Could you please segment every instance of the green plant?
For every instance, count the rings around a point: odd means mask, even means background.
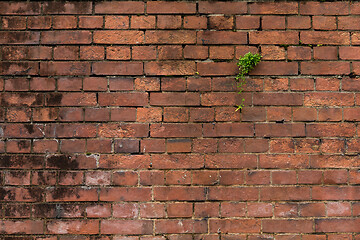
[[[257,54],[253,54],[249,52],[248,53],[244,55],[245,56],[239,58],[237,65],[239,68],[239,74],[236,76],[237,86],[239,89],[239,95],[243,90],[243,88],[246,83],[246,77],[245,77],[261,60],[261,55]],[[242,109],[244,105],[244,99],[242,99],[242,101],[240,105],[238,105],[236,111],[241,110],[243,110]]]

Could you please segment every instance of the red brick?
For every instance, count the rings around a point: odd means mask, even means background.
[[[182,47],[180,46],[158,46],[158,59],[161,60],[169,60],[182,59]]]
[[[138,2],[125,1],[121,2],[104,2],[96,3],[95,6],[95,13],[110,14],[139,14],[144,13],[144,5],[146,5],[142,2]]]
[[[128,29],[129,27],[129,17],[127,16],[105,16],[105,28],[108,29]]]
[[[103,16],[79,16],[79,28],[90,28],[88,29],[102,28],[103,26]]]
[[[314,90],[314,80],[310,78],[297,78],[295,79],[289,79],[290,81],[290,89],[293,91],[310,91]]]
[[[247,6],[246,2],[218,2],[206,1],[203,1],[199,2],[199,13],[212,14],[243,14],[247,12]]]
[[[296,171],[290,170],[286,170],[288,171],[273,171],[272,174],[272,184],[287,185],[289,184],[294,185],[297,183],[297,176]]]
[[[165,176],[167,185],[190,185],[191,183],[191,172],[186,170],[171,170],[167,172]]]
[[[303,155],[277,155],[274,154],[270,155],[260,155],[259,164],[262,168],[307,168],[309,165],[309,160],[307,156]]]
[[[155,170],[156,171],[141,171],[140,174],[140,185],[163,185],[165,182],[164,176],[164,172]],[[164,147],[165,149],[165,145],[164,143]]]
[[[140,168],[145,168],[149,167],[150,163],[151,163],[150,158],[148,155],[120,155],[116,154],[118,155],[101,155],[99,161],[99,166],[102,168],[121,168],[125,169]]]
[[[191,152],[191,140],[187,139],[168,139],[166,144],[167,152],[187,152]]]
[[[208,21],[209,29],[223,30],[226,29],[233,29],[234,23],[234,18],[231,16],[209,16]]]
[[[184,219],[182,220],[159,220],[155,221],[155,233],[206,233],[207,231],[207,226],[206,221],[202,220],[194,221],[196,220],[188,219]],[[181,224],[179,224],[179,221],[180,221]]]
[[[131,28],[134,29],[153,29],[155,28],[156,22],[155,16],[132,16],[131,19]]]
[[[194,140],[193,141],[193,152],[205,153],[210,152],[215,152],[217,151],[216,147],[217,143],[217,140],[215,139],[196,139]]]
[[[250,75],[297,75],[298,73],[298,67],[297,63],[293,62],[283,62],[265,61],[267,62],[262,62],[257,65],[250,73]]]
[[[197,65],[197,69],[198,73],[202,76],[215,76],[234,75],[238,72],[238,68],[235,63],[223,62],[198,62]]]
[[[322,171],[314,170],[310,170],[312,171],[299,171],[298,174],[298,183],[301,184],[321,184],[322,182]]]
[[[249,217],[270,217],[273,215],[272,210],[273,212],[273,208],[271,203],[247,203],[247,212]]]
[[[262,31],[264,32],[258,31],[260,32],[250,32],[249,35],[249,43],[252,44],[298,44],[299,42],[299,38],[297,33],[295,32],[275,31]]]
[[[323,168],[341,168],[347,166],[358,166],[359,164],[359,159],[355,157],[343,156],[330,156],[332,157],[327,156],[323,156],[319,155],[321,156],[312,156],[310,160],[312,162],[310,163],[312,167]],[[343,179],[347,177],[342,175]],[[333,180],[328,180],[333,182],[335,181]],[[341,181],[345,181],[347,180],[343,180]]]
[[[160,203],[144,203],[140,205],[140,217],[145,218],[164,218],[166,213],[165,212],[165,205]]]
[[[262,29],[285,29],[285,17],[283,16],[263,16],[262,19]]]
[[[214,47],[210,47],[210,58],[213,59],[233,59],[234,57],[234,47],[228,46],[212,46]]]
[[[143,106],[147,105],[147,94],[145,93],[99,93],[99,105],[102,106]]]
[[[359,59],[358,55],[360,51],[360,48],[358,47],[340,47],[339,50],[339,57],[340,59],[349,60],[359,60],[360,58]]]
[[[92,9],[91,4],[92,3],[86,2],[74,2],[76,3],[70,2],[65,3],[57,2],[47,2],[43,4],[43,13],[46,14],[91,14]]]
[[[101,223],[101,233],[104,234],[135,234],[139,235],[139,234],[143,235],[150,234],[152,233],[153,225],[152,221],[148,220],[102,220]]]
[[[287,28],[290,29],[310,29],[311,27],[311,18],[308,16],[288,16],[287,19]]]
[[[261,49],[262,55],[262,59],[265,60],[284,60],[285,58],[286,52],[284,48],[276,46],[262,46]]]
[[[337,26],[336,17],[320,16],[313,16],[313,28],[317,30],[336,30]]]
[[[97,204],[95,205],[87,206],[85,212],[86,210],[87,217],[91,218],[106,217],[110,217],[111,215],[111,210],[110,205],[102,204]]]
[[[100,60],[104,59],[105,54],[104,52],[104,48],[100,46],[81,46],[80,49],[80,59],[85,60]]]
[[[88,139],[87,142],[87,152],[88,152],[109,153],[113,150],[111,150],[111,144],[112,146],[111,140],[105,140],[107,139],[102,140],[92,139]]]
[[[245,32],[238,32],[222,31],[224,32],[218,31],[199,31],[197,34],[197,44],[207,45],[212,44],[247,44],[247,36]]]
[[[122,63],[116,62],[97,62],[92,64],[92,71],[94,74],[101,75],[142,75],[143,73],[143,64],[139,62],[120,62]]]
[[[218,123],[214,125],[210,123],[205,123],[207,124],[203,124],[203,128],[204,132],[203,136],[206,137],[232,137],[249,136],[247,137],[253,136],[254,132],[254,129],[252,124],[248,123]]]
[[[180,106],[178,105],[185,106],[195,106],[200,105],[200,95],[197,93],[186,93],[180,92],[182,93],[173,92],[169,92],[155,93],[155,92],[150,94],[150,103],[151,105],[164,106],[175,106],[173,105]]]
[[[186,89],[186,79],[184,78],[162,78],[161,83],[161,89],[164,91],[185,91]]]
[[[108,87],[106,86],[108,85],[107,80],[106,78],[96,77],[85,77],[83,80],[83,90],[86,91],[106,91]]]
[[[163,61],[159,62],[145,62],[144,70],[146,75],[194,75],[196,71],[195,68],[196,70],[195,62],[187,61]]]
[[[175,169],[192,168],[190,169],[202,168],[204,165],[204,160],[202,156],[200,155],[193,155],[186,157],[186,155],[182,154],[173,154],[171,155],[153,155],[152,158],[152,167],[159,169]]]
[[[138,184],[138,173],[134,171],[117,171],[119,172],[114,172],[112,175],[112,181],[114,185],[129,186],[133,186]]]
[[[238,111],[236,111],[236,107],[219,107],[215,108],[215,120],[221,122],[236,121],[240,121],[240,112]]]
[[[89,75],[90,73],[90,64],[86,62],[43,62],[41,63],[40,64],[40,75],[44,76],[55,75]]]
[[[260,17],[258,16],[250,16],[247,15],[243,16],[236,16],[236,29],[258,29],[260,26]]]
[[[237,202],[225,202],[221,203],[221,217],[245,217],[246,213],[246,205],[245,203]]]
[[[213,233],[220,231],[223,233],[256,233],[260,232],[261,225],[259,220],[251,219],[211,219],[209,222],[209,231]]]
[[[228,155],[221,154],[217,155],[207,155],[205,158],[205,165],[206,167],[211,169],[224,168],[228,169],[235,168],[255,168],[257,164],[256,165],[256,160],[255,156],[248,155],[242,154],[230,154]]]
[[[54,48],[54,60],[78,60],[79,58],[79,47],[75,46],[58,46]]]
[[[23,74],[32,75],[38,75],[39,71],[39,67],[37,63],[33,62],[4,62],[4,61],[0,63],[0,74],[3,75],[25,75]]]
[[[304,97],[304,105],[307,106],[353,106],[354,104],[354,98],[353,94],[349,93],[330,93],[320,92],[318,93],[306,93]]]
[[[205,16],[184,16],[184,28],[187,29],[206,29],[207,27],[207,17]]]
[[[197,185],[215,185],[218,181],[219,183],[219,176],[217,171],[211,171],[205,170],[207,171],[193,171],[192,174],[192,184]],[[219,210],[215,211],[218,212],[218,211]],[[196,205],[195,206],[196,208]]]
[[[7,47],[2,47],[1,50],[3,55],[2,56],[4,60],[44,60],[51,59],[52,53],[52,49],[51,47],[39,46],[5,46]]]
[[[181,28],[182,23],[182,19],[181,16],[177,15],[161,15],[157,17],[157,28],[160,29],[177,29]]]
[[[191,14],[196,12],[196,5],[195,3],[187,2],[176,2],[156,1],[151,1],[147,2],[147,13],[150,14],[163,14],[170,13],[174,14],[178,13],[185,14]]]
[[[38,2],[25,3],[21,2],[2,2],[0,5],[0,9],[1,9],[0,13],[3,15],[36,15],[40,14],[41,10],[41,4]]]
[[[345,32],[325,31],[304,31],[300,33],[300,39],[303,44],[313,44],[317,45],[317,44],[338,45],[349,45],[350,43],[350,37],[349,33]]]
[[[135,60],[155,60],[157,57],[156,51],[156,47],[154,46],[133,46],[132,49],[132,59]]]
[[[37,141],[33,141],[33,152],[38,153],[44,153],[46,152],[53,153],[57,152],[58,148],[58,141],[56,140],[35,140]]]
[[[349,3],[343,2],[330,3],[328,2],[317,2],[313,1],[315,2],[304,2],[300,4],[300,13],[303,15],[348,15],[349,13]]]
[[[149,125],[147,124],[135,123],[103,123],[99,125],[98,131],[98,135],[101,137],[122,137],[120,138],[127,137],[144,137],[148,136],[149,129]]]
[[[6,172],[4,175],[4,181],[6,185],[30,185],[30,172],[16,171],[9,171],[11,172]],[[7,145],[9,145],[9,142],[7,142]]]
[[[357,219],[318,219],[316,220],[315,221],[315,231],[318,232],[359,232],[360,221]]]
[[[150,30],[145,32],[145,43],[148,44],[194,44],[196,41],[196,33],[195,31],[183,30],[174,31],[162,30],[161,31],[157,30],[157,31]]]
[[[220,139],[218,145],[218,152],[228,152],[239,153],[243,153],[244,151],[244,140],[235,138],[231,138],[227,139]]]
[[[271,201],[278,200],[276,201],[283,200],[310,200],[310,188],[308,187],[262,187],[260,190],[260,199],[263,200],[267,201]]]
[[[26,28],[26,18],[17,16],[11,16],[9,17],[3,17],[2,20],[2,28],[4,29],[21,30]]]
[[[183,108],[168,107],[164,108],[164,122],[187,122],[189,118],[189,113],[188,109],[184,108]]]
[[[25,78],[12,78],[10,79],[5,79],[5,83],[4,85],[5,91],[28,91],[29,89],[29,79]]]
[[[312,233],[313,231],[313,220],[262,220],[262,228],[264,232],[268,232],[287,233]]]
[[[301,65],[301,73],[303,74],[310,75],[338,75],[349,74],[350,72],[350,64],[346,62],[332,62],[329,61],[325,62],[302,62]]]
[[[342,109],[336,108],[321,108],[323,109],[319,109],[318,116],[318,120],[321,121],[341,121],[342,119]]]
[[[154,187],[154,199],[160,201],[175,201],[173,200],[180,201],[201,201],[205,200],[205,196],[204,187]]]
[[[327,212],[327,216],[331,217],[336,216],[351,216],[351,204],[347,202],[329,202],[326,204]]]
[[[38,32],[20,32],[4,31],[6,32],[2,32],[3,37],[0,40],[0,44],[39,44],[40,38],[40,33]]]
[[[53,29],[73,29],[77,27],[77,18],[74,16],[54,16],[53,19]]]
[[[42,32],[41,35],[41,43],[44,44],[87,44],[91,43],[91,32],[87,31],[48,31],[46,32]]]
[[[172,218],[175,217],[191,217],[192,215],[192,208],[193,208],[191,203],[168,203],[167,205],[167,209],[168,217]]]
[[[116,30],[112,31],[95,31],[93,36],[94,42],[94,43],[101,44],[139,44],[143,43],[144,39],[144,34],[142,31],[130,30],[124,31],[126,30],[114,31]]]
[[[311,60],[311,49],[310,47],[294,46],[289,46],[287,50],[288,55],[288,59],[293,60]]]
[[[137,108],[137,121],[140,122],[160,122],[162,119],[162,109],[160,108]]]
[[[42,234],[44,233],[43,228],[43,221],[37,220],[3,220],[1,231],[5,234]]]
[[[147,188],[127,187],[113,187],[111,188],[102,188],[100,192],[100,201],[149,201],[151,198],[151,189]]]
[[[49,29],[51,28],[52,18],[49,16],[29,16],[27,21],[28,29]]]
[[[314,59],[329,60],[337,60],[338,56],[338,52],[337,47],[330,47],[324,46],[326,47],[314,47]]]

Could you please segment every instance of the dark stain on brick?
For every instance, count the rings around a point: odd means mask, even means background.
[[[31,124],[24,124],[24,126],[27,130],[29,134],[30,134],[34,133],[34,126]]]
[[[42,166],[43,164],[44,156],[37,156],[27,155],[29,156],[23,155],[1,155],[0,158],[0,168],[38,168]]]
[[[0,199],[13,200],[15,200],[15,192],[7,189],[5,188],[0,188]]]
[[[30,142],[23,140],[19,141],[17,144],[19,149],[21,150],[22,149],[26,149],[30,147]]]
[[[61,105],[61,101],[63,97],[64,96],[60,93],[52,93],[46,96],[46,101],[48,106]]]
[[[65,188],[58,188],[54,189],[54,190],[52,194],[52,198],[55,199],[62,199],[66,197],[73,196],[74,196],[75,194],[76,198],[80,198],[79,194],[73,189]]]
[[[62,169],[78,169],[79,165],[79,164],[76,159],[74,159],[69,155],[55,155],[47,158],[47,163],[48,167]]]

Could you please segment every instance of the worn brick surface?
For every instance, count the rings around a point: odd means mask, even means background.
[[[149,1],[1,1],[0,7],[0,240],[260,240],[360,240],[360,214],[360,124],[360,33],[360,4],[356,1]],[[261,53],[262,61],[249,75],[243,92],[238,95],[235,78],[238,72],[237,59],[248,52]],[[234,111],[243,98],[245,107],[240,111]]]

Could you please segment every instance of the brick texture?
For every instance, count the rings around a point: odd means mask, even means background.
[[[360,123],[360,17],[360,4],[356,1],[141,1],[0,1],[0,240],[258,240],[262,239],[293,240],[360,240]],[[263,56],[261,63],[249,74],[242,94],[237,93],[235,77],[238,72],[237,59],[248,52],[259,53]],[[234,111],[243,98],[245,106],[241,111]]]

